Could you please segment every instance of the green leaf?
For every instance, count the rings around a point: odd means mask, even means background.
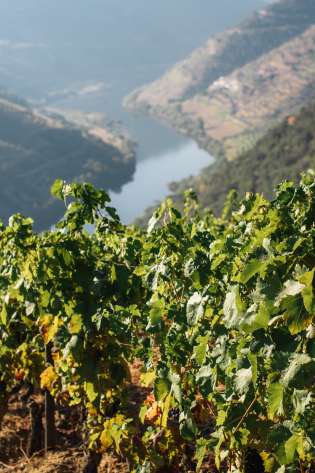
[[[46,290],[42,292],[41,297],[41,304],[42,308],[46,309],[48,307],[51,297],[50,292]]]
[[[157,401],[162,401],[170,392],[171,388],[171,384],[167,379],[163,378],[157,378],[154,385],[154,391],[155,397]]]
[[[267,263],[266,261],[262,260],[257,260],[255,259],[248,262],[240,275],[239,274],[238,280],[240,283],[245,284],[254,276],[258,273],[260,273],[265,270]]]
[[[160,220],[163,214],[163,209],[164,211],[163,203],[162,206],[154,212],[148,223],[147,232],[149,236],[153,231]]]
[[[63,199],[63,195],[64,181],[60,179],[56,179],[58,180],[55,180],[51,187],[51,194],[55,197],[61,200]]]
[[[280,292],[276,299],[276,304],[274,305],[279,306],[282,300],[289,296],[294,296],[299,294],[302,293],[303,289],[305,289],[305,285],[300,283],[300,282],[292,280],[289,280],[285,282],[283,290]]]
[[[205,439],[198,439],[197,441],[195,454],[194,456],[194,460],[197,460],[196,470],[194,470],[198,473],[202,467],[203,461],[208,451],[209,447],[209,441]]]
[[[180,416],[179,423],[180,421],[180,433],[183,438],[184,439],[188,441],[193,441],[194,440],[197,433],[197,427],[191,415],[191,413],[187,412],[182,412]]]
[[[176,373],[172,371],[169,374],[169,379],[172,384],[171,387],[171,389],[173,393],[175,398],[180,405],[182,403],[182,399],[181,380],[179,374]]]
[[[290,364],[286,371],[283,374],[282,378],[282,382],[285,387],[294,386],[298,379],[300,374],[304,375],[303,374],[303,368],[307,365],[312,363],[312,359],[309,355],[296,353],[292,356],[290,360]]]
[[[293,462],[295,455],[296,451],[298,453],[302,460],[304,456],[304,444],[303,439],[300,435],[296,434],[293,434],[291,438],[286,441],[285,446],[285,451],[287,459],[287,463],[290,464]]]
[[[250,361],[252,372],[252,381],[254,385],[255,386],[257,382],[258,372],[258,366],[257,357],[255,354],[251,353],[249,353],[248,356],[248,360]]]
[[[150,301],[149,306],[151,307],[149,315],[150,327],[153,327],[158,325],[161,321],[162,320],[165,307],[164,300],[160,299],[158,295],[154,294]]]
[[[212,379],[212,370],[210,366],[206,365],[200,368],[196,376],[196,381],[201,385],[202,385]]]
[[[252,381],[253,376],[252,371],[252,367],[248,368],[249,369],[243,368],[241,369],[236,372],[235,381],[235,385],[236,389],[239,394],[246,394]]]
[[[34,303],[32,303],[28,301],[26,301],[25,304],[26,311],[26,315],[29,316],[33,313],[36,307],[36,304]]]
[[[283,414],[283,403],[284,387],[282,384],[278,383],[272,383],[268,388],[267,392],[268,400],[268,407],[267,405],[269,419],[273,420],[275,416],[275,415],[279,415]]]
[[[193,325],[197,323],[201,320],[204,315],[205,309],[205,305],[208,299],[203,297],[199,294],[196,291],[190,298],[187,304],[187,322],[191,325]]]
[[[221,410],[220,410],[217,415],[216,418],[216,424],[217,426],[221,426],[224,425],[225,421],[227,417],[227,411]]]
[[[81,350],[81,346],[79,337],[76,335],[72,335],[71,339],[69,341],[66,345],[63,351],[63,358],[65,359],[71,354],[75,357],[76,357],[80,354]]]
[[[313,287],[313,283],[315,267],[313,270],[305,273],[301,276],[299,278],[299,282],[305,286],[303,290],[302,289],[302,294],[304,305],[306,310],[310,313],[314,311]]]
[[[206,357],[207,349],[208,349],[209,335],[204,335],[206,336],[199,336],[197,339],[198,345],[194,347],[194,354],[193,356],[196,361],[196,362],[200,367],[204,362]]]
[[[105,207],[105,208],[107,212],[112,219],[117,222],[120,222],[120,219],[115,208],[108,206]]]
[[[275,472],[278,473],[285,473],[286,471],[285,465],[283,465]]]
[[[227,294],[225,300],[223,309],[224,315],[224,321],[228,329],[229,328],[233,328],[238,326],[241,319],[243,315],[244,309],[240,296],[239,291],[239,286],[234,286]]]
[[[288,324],[290,332],[294,335],[304,330],[307,326],[309,322],[309,317],[305,312],[303,300],[300,294],[296,296],[290,296],[285,299],[281,304],[281,309],[284,310],[283,316],[286,320]]]
[[[146,415],[149,409],[149,407],[145,405],[143,405],[140,410],[139,414],[139,418],[141,423],[144,424]]]
[[[294,389],[294,391],[292,397],[292,402],[295,410],[295,414],[299,414],[303,415],[304,414],[307,407],[311,405],[312,399],[312,394],[310,391],[304,390],[300,390]]]
[[[241,321],[241,327],[245,332],[250,333],[260,329],[264,329],[268,327],[268,324],[270,320],[270,314],[267,302],[263,302],[258,305],[254,304],[250,307],[244,315]]]

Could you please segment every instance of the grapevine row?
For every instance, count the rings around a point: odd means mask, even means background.
[[[275,200],[269,201],[260,195],[248,194],[235,211],[231,196],[222,216],[217,219],[210,211],[200,212],[193,192],[189,191],[181,214],[168,199],[155,212],[145,230],[121,224],[107,194],[87,184],[67,184],[59,180],[52,187],[53,195],[65,201],[66,214],[53,230],[38,234],[33,231],[31,219],[16,215],[0,227],[0,423],[5,414],[10,393],[22,382],[46,392],[46,401],[52,397],[56,406],[80,407],[84,414],[85,428],[88,432],[87,448],[95,454],[111,451],[127,460],[134,473],[201,471],[211,459],[218,471],[240,472],[263,471],[274,473],[311,471],[314,460],[315,427],[314,408],[315,352],[314,297],[315,245],[315,175],[309,171],[298,185],[286,181],[277,188]],[[137,402],[132,406],[131,390],[134,385],[130,370],[136,359],[141,368],[140,380],[137,384]]]

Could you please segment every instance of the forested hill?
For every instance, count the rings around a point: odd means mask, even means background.
[[[236,189],[242,197],[248,191],[263,193],[268,198],[273,196],[273,190],[278,182],[288,179],[297,180],[301,172],[311,169],[315,169],[315,101],[310,106],[306,107],[297,115],[292,115],[288,117],[278,126],[270,131],[259,141],[255,147],[236,160],[231,162],[224,160],[219,161],[205,169],[199,176],[172,185],[174,199],[179,200],[181,192],[191,186],[197,193],[202,206],[212,208],[216,214],[220,213],[223,207],[227,192],[232,189]]]
[[[47,228],[61,216],[63,211],[62,205],[51,198],[49,190],[52,183],[57,177],[69,180],[87,180],[98,186],[110,189],[118,189],[131,178],[135,167],[135,157],[131,142],[122,140],[123,147],[119,146],[118,140],[109,131],[99,127],[88,129],[66,121],[63,117],[48,116],[31,108],[24,100],[0,90],[0,219],[5,220],[13,213],[20,212],[34,217],[41,228]]]
[[[216,156],[221,155],[233,159],[249,148],[272,126],[279,123],[286,115],[301,108],[315,92],[315,63],[314,59],[315,43],[315,2],[311,0],[280,0],[258,12],[240,25],[210,39],[206,45],[198,49],[189,57],[176,65],[160,79],[137,90],[125,99],[125,104],[129,109],[143,111],[159,118],[174,127],[180,132],[193,138],[204,148]]]

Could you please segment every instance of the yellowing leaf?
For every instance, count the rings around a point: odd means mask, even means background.
[[[155,401],[146,413],[145,418],[145,420],[151,423],[154,423],[161,415],[161,410],[159,406],[158,402]]]
[[[41,386],[42,389],[46,389],[51,390],[53,386],[53,385],[58,378],[57,374],[52,366],[49,366],[42,372],[40,376]]]
[[[140,410],[139,414],[139,418],[142,424],[144,424],[147,412],[149,409],[150,408],[146,405],[143,405]]]
[[[81,331],[82,325],[82,316],[78,314],[73,314],[70,320],[69,325],[69,332],[73,335],[77,334]]]
[[[227,417],[227,411],[221,410],[220,410],[217,415],[216,418],[216,422],[217,426],[222,426],[224,423]]]
[[[98,394],[95,390],[94,384],[90,382],[86,382],[84,385],[84,388],[89,401],[92,403],[95,401],[98,396]]]
[[[101,444],[105,451],[113,444],[113,439],[110,434],[110,431],[107,429],[105,429],[102,433],[100,437]]]
[[[171,394],[169,394],[165,399],[161,405],[162,413],[162,417],[161,426],[165,428],[167,427],[168,417],[170,407],[172,398]]]
[[[94,446],[95,448],[95,443],[98,439],[100,437],[100,433],[98,432],[95,433],[90,435],[89,438],[89,448],[92,449],[93,449]]]
[[[0,313],[0,320],[4,326],[5,324],[6,326],[7,320],[7,310],[5,305],[4,304]]]
[[[52,341],[56,334],[57,334],[59,327],[59,318],[54,316],[50,314],[46,314],[40,318],[39,322],[40,330],[44,340],[44,343],[47,344],[51,341]]]
[[[155,375],[155,371],[149,371],[146,373],[142,373],[140,378],[141,384],[144,387],[149,387],[154,382],[156,374]]]
[[[123,440],[128,438],[129,432],[128,425],[131,421],[131,419],[126,419],[123,415],[119,414],[114,417],[105,421],[104,425],[104,429],[100,437],[101,445],[105,451],[115,443],[115,448],[117,453],[120,454],[120,445]]]

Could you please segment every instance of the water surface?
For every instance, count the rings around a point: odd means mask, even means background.
[[[141,215],[147,207],[152,205],[165,198],[169,192],[168,183],[185,178],[191,175],[197,174],[201,169],[211,163],[213,159],[208,153],[198,148],[195,142],[189,140],[185,140],[180,145],[163,152],[152,156],[144,160],[138,162],[133,181],[126,184],[123,188],[121,193],[111,193],[112,204],[117,210],[123,222],[127,224],[132,222],[137,217]]]

